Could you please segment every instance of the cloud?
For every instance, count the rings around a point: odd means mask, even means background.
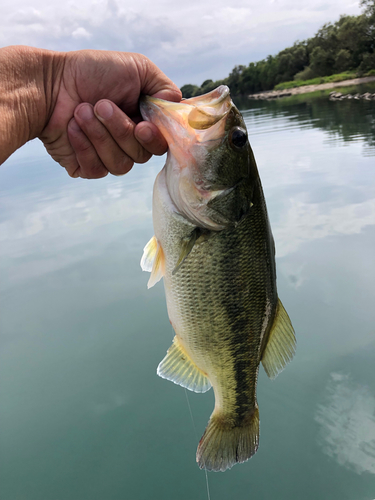
[[[328,236],[359,234],[364,228],[375,224],[375,199],[369,199],[359,203],[354,203],[337,206],[334,202],[318,203],[310,203],[297,198],[289,200],[289,207],[274,231],[275,238],[278,243],[277,250],[278,257],[282,257],[298,249],[301,244],[313,240],[324,238]]]
[[[315,416],[315,421],[320,425],[319,442],[323,449],[324,453],[333,458],[341,465],[360,474],[365,472],[375,474],[375,396],[368,388],[353,381],[349,374],[332,372],[326,387],[324,403],[318,406]]]
[[[85,29],[86,28],[80,27],[78,28],[72,32],[73,39],[74,38],[84,38],[89,39],[93,36]]]
[[[146,0],[131,3],[121,0],[106,0],[52,3],[44,0],[16,0],[12,2],[8,0],[2,7],[2,15],[0,21],[0,45],[26,44],[58,50],[74,50],[84,48],[95,48],[141,52],[148,56],[179,84],[190,82],[200,84],[206,78],[224,78],[236,64],[248,64],[291,45],[295,40],[310,37],[325,22],[336,20],[341,13],[359,14],[359,7],[348,0],[307,1],[302,3],[298,0],[258,2],[254,0],[237,2],[230,4],[224,0],[202,3],[196,0],[177,6],[174,1],[153,2]]]
[[[153,182],[157,173],[163,165],[163,158],[154,157],[148,164],[147,175],[136,168],[124,178],[110,176],[95,183],[69,179],[63,171],[61,180],[50,186],[47,194],[39,185],[29,185],[30,191],[2,191],[2,215],[0,219],[0,256],[2,260],[3,284],[8,282],[12,286],[36,277],[67,268],[101,254],[112,241],[133,230],[149,225],[151,231],[151,198]],[[124,254],[135,247],[141,258],[143,246],[152,233],[145,235],[140,231],[127,244],[129,248],[123,248]],[[98,237],[104,227],[106,232],[106,238]],[[17,153],[11,160],[16,161]],[[57,168],[53,163],[50,168]],[[139,197],[140,192],[145,194]]]
[[[33,8],[26,8],[24,9],[20,9],[16,11],[9,16],[9,21],[17,25],[30,26],[36,24],[43,24],[44,20],[43,16],[41,12]]]

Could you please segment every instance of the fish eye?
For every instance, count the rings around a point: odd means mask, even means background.
[[[238,149],[242,149],[247,143],[247,132],[243,129],[239,127],[235,127],[231,132],[230,138],[230,142],[234,147]]]

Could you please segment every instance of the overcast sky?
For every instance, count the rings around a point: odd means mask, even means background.
[[[312,36],[323,23],[338,20],[341,14],[359,15],[359,0],[209,0],[205,2],[201,0],[184,1],[178,0],[77,0],[73,1],[41,0],[1,0],[0,14],[0,45],[23,44],[65,51],[86,48],[91,48],[140,52],[146,55],[180,86],[186,83],[200,84],[206,79],[211,78],[215,80],[227,76],[234,66],[259,60],[292,45],[297,39],[302,40]]]

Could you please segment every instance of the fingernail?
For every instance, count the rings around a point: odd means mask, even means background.
[[[153,138],[153,134],[149,126],[144,126],[137,130],[137,132],[138,138],[142,140],[144,142],[150,142]]]
[[[93,107],[88,104],[84,104],[78,109],[77,113],[79,117],[83,120],[91,120],[94,116],[93,109],[91,108]]]
[[[113,113],[113,107],[111,103],[107,101],[103,101],[99,103],[96,106],[95,110],[97,115],[104,120],[110,119]]]

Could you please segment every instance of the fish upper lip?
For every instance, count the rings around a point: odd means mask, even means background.
[[[144,105],[148,103],[158,104],[167,106],[171,108],[179,106],[185,106],[185,105],[199,109],[199,107],[206,106],[211,107],[215,107],[230,96],[230,91],[228,86],[222,85],[217,88],[206,94],[201,95],[186,99],[182,99],[180,102],[170,101],[146,95],[142,95],[140,98],[140,105]],[[216,98],[211,99],[211,95],[215,95],[218,94]]]
[[[140,108],[143,119],[150,120],[150,113],[155,112],[161,116],[160,112],[165,115],[174,116],[174,120],[179,115],[179,120],[183,120],[192,128],[196,130],[204,130],[211,127],[216,123],[222,120],[229,112],[233,105],[230,96],[229,88],[223,85],[204,95],[194,97],[178,102],[168,101],[150,96],[143,95],[140,99]]]
[[[193,103],[196,101],[204,101],[209,99],[211,95],[218,94],[216,98],[212,99],[207,105],[214,106],[220,103],[226,99],[230,94],[230,90],[228,86],[224,85],[220,85],[220,86],[213,90],[207,93],[200,96],[197,96],[184,100],[187,104],[194,105]]]

